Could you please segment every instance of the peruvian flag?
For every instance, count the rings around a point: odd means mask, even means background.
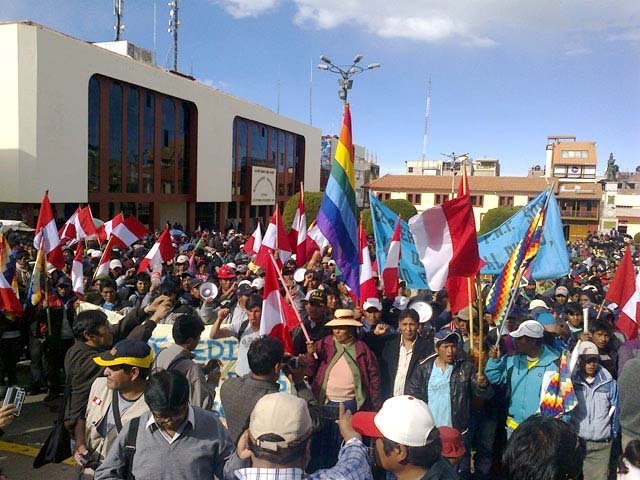
[[[122,212],[120,212],[112,219],[104,223],[104,224],[97,228],[97,237],[99,241],[108,241],[112,233],[114,227],[119,225],[124,222],[124,216]]]
[[[84,278],[83,255],[82,243],[78,242],[72,266],[71,276],[72,284],[73,291],[79,299],[84,299]]]
[[[258,223],[256,228],[253,233],[245,243],[244,246],[245,252],[250,255],[254,255],[258,253],[262,244],[262,233],[260,223]]]
[[[638,307],[640,300],[640,273],[636,278],[629,246],[626,251],[606,294],[606,300],[616,303],[619,307],[619,316],[615,327],[629,339],[635,339],[638,335],[638,327],[637,322],[640,315]]]
[[[7,281],[3,273],[0,271],[0,311],[6,314],[10,314],[18,316],[23,314],[23,307],[15,291]]]
[[[278,252],[280,262],[284,263],[291,257],[292,253],[288,238],[285,232],[278,206],[277,205],[275,211],[271,218],[269,225],[266,230],[263,240],[256,259],[254,263],[261,267],[266,269],[268,264],[271,262],[270,258],[270,254]]]
[[[293,347],[290,333],[290,329],[294,328],[299,324],[292,308],[288,306],[280,293],[278,279],[278,274],[273,260],[268,256],[268,262],[265,266],[265,281],[260,329],[260,335],[268,335],[281,340],[285,348],[285,352],[293,355]]]
[[[442,290],[449,276],[470,277],[476,274],[480,267],[480,263],[473,210],[469,195],[464,195],[426,210],[422,213],[413,217],[409,220],[409,226],[418,252],[425,269],[428,285],[432,291]]]
[[[140,223],[135,217],[129,216],[121,223],[113,227],[111,234],[116,239],[116,243],[123,247],[128,247],[130,246],[148,234],[148,231],[145,226]]]
[[[385,264],[382,273],[382,278],[384,285],[383,293],[386,298],[395,298],[398,292],[399,268],[399,264],[401,253],[401,218],[399,217],[388,251]]]
[[[149,251],[145,257],[140,263],[138,270],[138,272],[142,272],[146,270],[153,270],[153,268],[171,260],[174,256],[174,252],[169,229],[166,228]]]
[[[75,241],[79,241],[85,238],[89,238],[96,234],[96,229],[93,221],[93,217],[89,206],[82,208],[78,208],[62,227],[59,232],[61,242],[65,244]]]
[[[38,217],[34,240],[33,244],[36,249],[40,249],[42,244],[48,261],[57,269],[61,269],[65,266],[65,261],[62,253],[62,249],[51,205],[48,196],[48,191],[46,191],[41,206]]]
[[[94,279],[100,276],[108,276],[109,272],[109,264],[111,260],[111,251],[113,247],[113,243],[117,242],[113,239],[116,237],[111,237],[107,243],[104,251],[99,261],[98,265],[94,274]]]
[[[361,220],[358,230],[360,257],[360,272],[359,276],[360,282],[360,305],[368,298],[378,297],[378,293],[373,275],[373,271],[366,233]]]
[[[307,263],[307,248],[306,244],[307,234],[306,220],[304,204],[304,194],[303,185],[301,182],[298,205],[291,229],[289,233],[289,242],[292,247],[295,246],[296,252],[296,262],[299,268]]]
[[[314,220],[311,226],[307,233],[306,246],[306,257],[310,259],[315,251],[323,252],[325,248],[329,246],[329,241],[320,230]]]

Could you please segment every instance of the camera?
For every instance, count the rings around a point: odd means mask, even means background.
[[[295,370],[306,365],[303,358],[297,356],[293,356],[285,355],[282,360],[283,368],[291,370]]]

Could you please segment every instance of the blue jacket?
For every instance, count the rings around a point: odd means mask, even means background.
[[[509,415],[519,424],[538,411],[540,406],[542,382],[545,372],[555,372],[559,370],[558,364],[559,355],[546,345],[543,345],[538,362],[533,368],[527,370],[527,355],[517,354],[504,356],[499,359],[489,358],[485,368],[485,375],[490,382],[495,385],[506,385],[508,377],[510,377],[510,387]]]
[[[619,428],[618,413],[618,391],[617,384],[610,373],[600,365],[592,384],[587,383],[579,368],[574,369],[572,380],[578,402],[577,406],[573,409],[570,422],[580,437],[586,440],[597,441],[608,440],[616,436]],[[610,416],[611,407],[616,408]]]

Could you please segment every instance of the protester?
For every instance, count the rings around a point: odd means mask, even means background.
[[[75,431],[76,445],[74,457],[79,465],[93,470],[104,461],[118,435],[123,429],[123,425],[147,411],[147,405],[143,396],[153,358],[153,354],[149,346],[144,342],[132,340],[124,340],[119,342],[111,349],[94,358],[95,363],[104,368],[105,377],[100,377],[95,380],[91,388],[84,418],[77,421]]]
[[[508,442],[503,458],[504,480],[580,480],[582,471],[582,450],[576,434],[569,425],[557,419],[538,415],[533,415],[524,420],[514,432]]]
[[[96,472],[96,480],[128,480],[131,476],[137,480],[156,480],[160,478],[185,478],[202,479],[221,478],[225,462],[233,451],[233,445],[226,431],[214,413],[189,405],[189,383],[185,376],[177,372],[165,370],[151,376],[144,392],[144,399],[149,410],[135,421],[131,421],[119,434],[113,447]]]
[[[175,343],[159,351],[154,360],[152,367],[152,373],[164,370],[176,371],[184,375],[189,383],[189,404],[208,410],[213,408],[215,399],[215,389],[219,381],[220,371],[216,360],[211,360],[206,369],[194,362],[193,350],[197,347],[204,328],[204,324],[201,319],[191,312],[179,317],[172,326],[172,334]],[[211,374],[206,374],[205,371],[214,370],[214,366],[218,366],[217,371]]]
[[[634,440],[628,443],[624,451],[624,454],[620,460],[618,468],[617,480],[636,480],[640,479],[640,440]]]
[[[640,358],[635,358],[626,362],[625,366],[618,380],[620,416],[619,420],[622,434],[622,448],[625,449],[628,443],[634,440],[640,440],[640,395],[637,393],[640,392]]]

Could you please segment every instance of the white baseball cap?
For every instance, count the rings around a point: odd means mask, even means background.
[[[363,305],[363,310],[365,311],[369,309],[370,308],[374,308],[379,311],[382,311],[382,305],[379,299],[374,297],[370,298],[367,298]]]
[[[409,301],[407,297],[403,296],[396,296],[394,299],[392,306],[396,309],[402,311],[403,311],[407,308],[408,302]]]
[[[185,255],[179,255],[176,260],[175,263],[178,264],[189,263],[189,257]]]
[[[522,322],[518,328],[514,331],[509,333],[510,337],[517,338],[525,336],[532,338],[542,338],[544,333],[544,328],[538,321],[534,320],[527,320]]]
[[[580,341],[576,347],[578,355],[599,355],[599,351],[597,347],[593,342],[587,341]]]
[[[123,266],[120,260],[116,259],[114,259],[110,261],[109,266],[110,269],[119,268],[123,268]]]
[[[421,447],[427,445],[428,436],[435,427],[435,422],[429,407],[425,402],[409,395],[403,395],[390,398],[384,402],[379,412],[357,412],[352,418],[352,424],[354,429],[361,434],[373,438],[386,438],[399,444],[410,447]]]
[[[535,299],[530,302],[529,306],[529,310],[534,310],[532,309],[543,307],[541,308],[549,309],[548,305],[543,300],[539,299]]]
[[[265,282],[264,278],[263,278],[257,277],[259,278],[255,278],[251,284],[251,286],[257,290],[260,290],[264,288]]]

